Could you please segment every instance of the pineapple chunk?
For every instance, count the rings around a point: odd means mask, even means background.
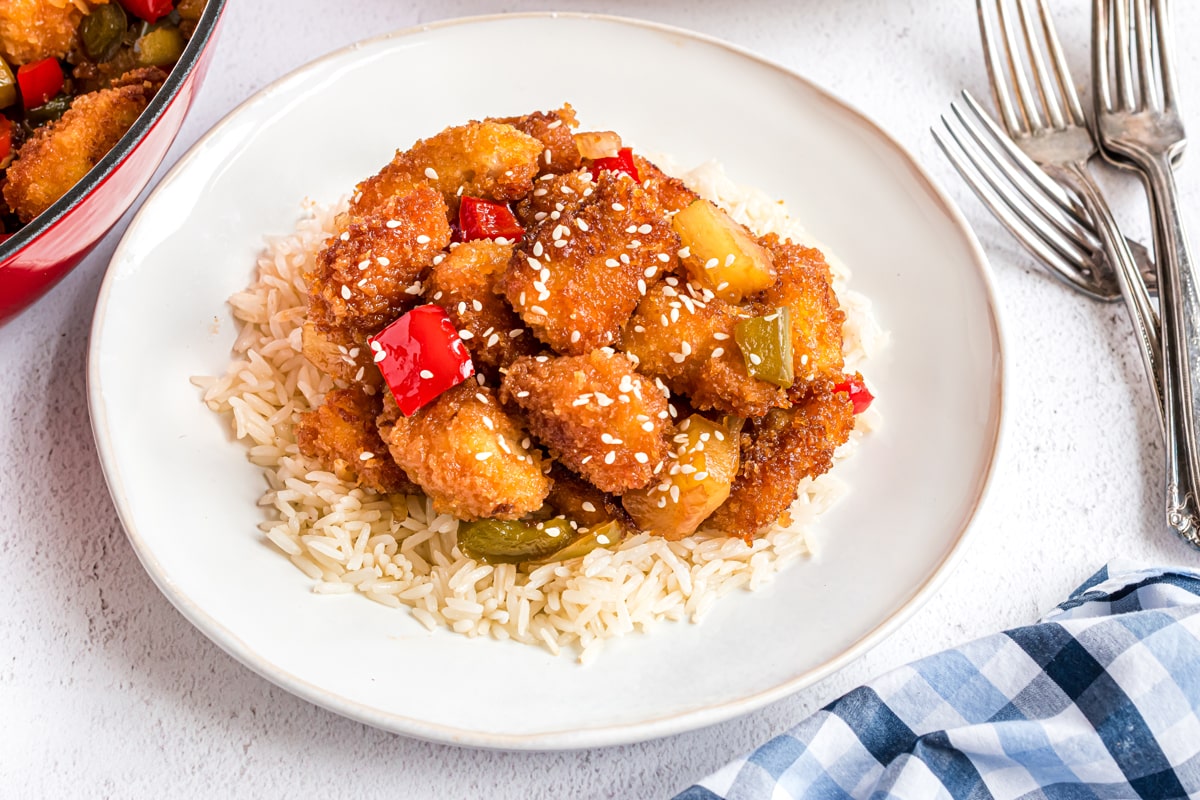
[[[738,303],[745,297],[774,285],[777,275],[769,252],[760,245],[745,228],[735,222],[722,210],[705,200],[700,198],[674,216],[672,224],[688,254],[683,260],[692,280],[712,290],[716,296],[727,302]]]
[[[728,497],[739,466],[739,435],[744,420],[739,417],[726,417],[725,424],[714,422],[695,413],[681,424],[674,439],[677,445],[674,459],[667,459],[670,469],[660,482],[644,489],[629,491],[622,496],[622,504],[639,528],[673,541],[690,536]]]

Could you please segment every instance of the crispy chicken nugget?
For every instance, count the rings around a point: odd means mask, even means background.
[[[761,416],[773,407],[786,408],[790,403],[785,391],[769,383],[750,376],[742,354],[734,338],[735,326],[741,319],[766,312],[752,307],[738,307],[696,290],[692,285],[672,275],[650,289],[622,331],[620,347],[637,359],[639,371],[664,382],[674,393],[687,397],[694,408],[704,410],[715,409],[746,417]]]
[[[583,169],[557,176],[550,176],[537,182],[532,192],[516,204],[513,212],[521,225],[530,230],[549,218],[554,222],[560,219],[568,204],[574,206],[583,198],[589,197],[595,190],[596,186],[591,172]]]
[[[802,393],[807,385],[820,378],[833,378],[841,375],[844,366],[842,327],[845,317],[831,284],[830,268],[820,250],[795,244],[788,240],[780,240],[776,234],[769,234],[758,241],[771,252],[779,277],[775,285],[761,293],[757,299],[767,307],[789,306],[791,320],[793,361],[797,386],[793,386],[793,394]]]
[[[544,472],[542,454],[531,446],[521,420],[500,408],[493,390],[470,380],[449,390],[407,418],[401,414],[389,392],[385,395],[384,410],[378,420],[379,430],[395,460],[432,500],[437,513],[449,513],[465,521],[485,518],[516,519],[541,507],[550,489],[550,480]]]
[[[357,217],[318,254],[316,266],[309,278],[309,317],[321,332],[339,328],[374,334],[419,302],[420,278],[432,261],[449,243],[451,234],[446,217],[446,207],[441,195],[428,186],[421,186],[406,195],[389,197],[376,207],[371,214]]]
[[[53,3],[48,0],[4,0],[0,5],[0,55],[11,65],[15,67],[50,57],[61,58],[68,54],[76,41],[76,34],[83,12],[72,2]],[[95,6],[104,4],[108,0],[93,0],[90,5]]]
[[[531,431],[565,466],[578,473],[600,489],[614,494],[646,486],[666,455],[667,402],[662,391],[636,371],[628,357],[606,348],[579,357],[524,357],[512,363],[501,385],[501,401],[514,404],[527,414]]]
[[[550,476],[553,484],[546,502],[556,513],[578,523],[581,527],[590,528],[616,519],[628,525],[632,525],[627,513],[616,498],[600,490],[579,476],[556,462],[551,469]]]
[[[591,193],[561,193],[563,210],[536,223],[516,250],[498,287],[537,336],[560,353],[580,355],[613,343],[649,285],[670,264],[679,248],[679,240],[654,198],[626,175],[604,170]],[[569,188],[569,177],[547,182],[553,187]]]
[[[634,159],[643,188],[657,197],[660,204],[667,212],[678,213],[700,197],[680,180],[665,173],[659,167],[648,160],[635,154]]]
[[[514,247],[487,240],[476,240],[456,245],[430,270],[426,295],[445,309],[477,364],[497,369],[505,367],[518,357],[538,352],[540,345],[505,300],[493,292],[498,278],[506,268]]]
[[[854,424],[852,405],[843,394],[833,394],[831,381],[820,381],[803,401],[790,410],[771,410],[766,416],[749,422],[742,444],[742,462],[729,497],[706,522],[705,526],[749,541],[782,517],[796,498],[800,480],[828,472],[834,451],[847,440]]]
[[[510,125],[540,141],[545,146],[539,158],[539,174],[561,174],[577,170],[582,162],[572,132],[578,125],[574,111],[570,104],[565,104],[562,108],[547,112],[536,112],[522,116],[495,119],[491,121]]]
[[[59,120],[41,127],[21,147],[14,162],[8,168],[4,194],[7,203],[23,222],[28,222],[48,208],[91,170],[121,138],[146,107],[167,75],[157,68],[145,68],[129,72],[112,87],[76,97],[71,106]]]
[[[302,414],[295,428],[297,441],[301,453],[317,462],[343,480],[352,481],[380,493],[414,493],[418,490],[392,458],[376,427],[376,419],[382,411],[381,394],[368,395],[358,384],[348,388],[336,390],[327,394],[322,405],[313,411]]]
[[[419,141],[406,151],[398,151],[393,160],[378,173],[359,184],[351,208],[351,215],[367,215],[390,196],[407,194],[418,187],[431,186],[441,192],[451,215],[457,215],[459,198],[462,194],[502,202],[519,199],[532,190],[532,182],[538,171],[538,159],[544,148],[541,142],[509,125],[492,122],[472,122],[465,125],[448,128],[431,138]]]
[[[303,326],[301,332],[301,352],[313,366],[340,381],[360,383],[373,389],[381,387],[383,383],[382,375],[374,363],[366,332],[338,328],[320,332],[310,319]]]

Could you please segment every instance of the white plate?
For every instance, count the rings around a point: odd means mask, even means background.
[[[730,45],[680,30],[615,18],[562,14],[501,16],[448,22],[366,41],[303,67],[251,98],[196,144],[146,201],[113,258],[97,306],[90,349],[90,409],[102,463],[120,516],[143,565],[172,603],[214,642],[267,679],[321,706],[376,726],[432,740],[511,749],[559,749],[631,742],[697,728],[757,709],[836,670],[893,631],[936,588],[956,557],[987,482],[1000,426],[1002,361],[998,324],[982,253],[963,220],[905,152],[867,119],[803,79]],[[670,152],[684,165],[719,157],[733,178],[786,200],[795,216],[852,267],[854,287],[872,298],[893,345],[870,371],[887,423],[839,471],[854,490],[825,520],[821,558],[791,567],[763,592],[728,595],[700,625],[670,624],[614,642],[588,668],[531,647],[427,631],[407,614],[356,596],[315,596],[307,579],[257,535],[263,479],[221,421],[203,406],[189,376],[223,372],[235,333],[226,298],[248,283],[265,234],[290,232],[305,196],[329,202],[389,160],[394,150],[464,120],[558,106],[573,103],[585,126],[614,129],[642,150]],[[501,42],[528,42],[525,53]]]

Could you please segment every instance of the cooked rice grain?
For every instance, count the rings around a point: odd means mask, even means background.
[[[290,236],[271,237],[258,260],[255,283],[229,300],[240,329],[233,348],[234,359],[223,376],[194,378],[209,408],[230,419],[237,439],[246,441],[250,461],[264,468],[268,488],[259,502],[270,518],[261,525],[264,536],[314,582],[313,591],[322,594],[360,593],[384,605],[408,608],[413,618],[431,631],[444,626],[458,633],[541,646],[556,655],[568,648],[585,664],[599,657],[606,639],[649,628],[662,620],[700,620],[720,597],[740,588],[759,589],[789,564],[816,551],[812,530],[816,517],[846,492],[842,482],[828,475],[803,482],[789,524],[750,543],[705,532],[677,543],[637,533],[614,550],[600,549],[572,562],[544,565],[524,574],[512,565],[484,565],[466,557],[455,545],[458,521],[448,515],[437,515],[427,497],[383,498],[313,467],[300,455],[293,432],[298,415],[315,407],[335,383],[307,362],[299,350],[307,295],[303,277],[334,227],[334,217],[343,206],[323,207],[308,201],[303,218]],[[680,175],[691,187],[755,229],[818,246],[777,204],[760,192],[736,186],[714,162]],[[886,343],[886,335],[872,317],[869,300],[847,288],[848,270],[830,256],[836,289],[847,317],[844,329],[847,369],[857,369]],[[879,426],[879,412],[874,408],[856,418],[856,432],[838,454],[841,459],[855,448],[860,434]]]

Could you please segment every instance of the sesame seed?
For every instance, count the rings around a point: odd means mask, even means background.
[[[539,241],[533,245],[533,252],[534,256],[539,257],[543,255],[544,249],[542,243]],[[529,259],[531,268],[536,269],[540,269],[540,264],[533,259]]]
[[[686,475],[696,472],[696,466],[689,464],[682,464],[679,468],[679,473]]]
[[[718,259],[714,258],[710,258],[705,264],[704,267],[707,271],[717,267],[719,263]]]
[[[570,343],[577,343],[581,337],[581,333],[577,330],[573,330],[570,336]]]
[[[636,249],[640,247],[642,243],[638,240],[633,240],[629,242],[628,247],[631,249]]]
[[[606,395],[601,392],[596,392],[595,394],[598,404],[602,407],[606,407],[614,402],[612,398],[610,398]]]
[[[640,295],[645,295],[647,291],[647,286],[644,279],[639,279],[637,284]]]
[[[376,259],[378,264],[385,267],[389,266],[391,262],[389,258],[385,256],[381,256]]]
[[[366,368],[360,366],[355,376],[354,380],[359,383],[362,379]]]
[[[653,228],[650,224],[643,224],[637,228],[637,232],[641,234],[648,234],[652,232]]]
[[[425,369],[427,370],[421,370],[419,374],[421,378],[426,380],[434,378],[434,374],[432,371]]]
[[[639,451],[634,454],[635,460],[639,463],[646,463],[650,460],[647,454]]]
[[[708,476],[707,471],[702,471],[696,473],[692,478],[697,481],[701,481],[705,480]]]
[[[581,504],[581,508],[585,511],[591,513],[595,513],[596,509],[595,505],[589,501],[585,501]]]
[[[664,497],[660,497],[657,504],[658,508],[665,508],[667,504],[667,496],[662,496]]]
[[[584,220],[580,218],[576,218],[575,223],[579,230],[586,232],[589,228],[588,224]]]
[[[610,465],[614,463],[616,456],[615,451],[609,451],[605,456],[604,460],[606,464]]]
[[[624,443],[619,439],[606,432],[601,434],[601,442],[612,445],[618,445]]]
[[[548,165],[552,163],[552,152],[550,148],[547,148],[544,152],[544,159],[546,164]]]
[[[756,366],[762,364],[762,358],[756,354],[752,353],[748,356],[751,364]]]
[[[717,347],[711,352],[711,357],[715,359],[720,358],[725,352],[723,347]]]
[[[616,259],[608,258],[605,262],[606,266],[612,268],[618,267],[619,263]]]
[[[359,459],[362,461],[368,461],[374,458],[374,453],[367,451],[363,451],[365,452],[360,453]]]
[[[358,270],[366,270],[370,265],[370,260],[364,260],[358,263]]]
[[[727,288],[728,288],[729,284],[727,281],[722,281],[717,287],[718,290],[723,290]]]
[[[685,355],[678,353],[671,353],[670,358],[677,364],[681,364],[685,361],[686,357]]]
[[[657,255],[658,260],[665,263],[670,261],[670,256],[665,253],[661,253]]]
[[[351,291],[347,285],[343,285],[341,289],[341,296],[347,300],[351,298]]]
[[[527,263],[531,269],[535,270],[539,270],[543,267],[540,262],[534,258],[528,256]]]
[[[423,288],[421,283],[418,281],[408,287],[404,290],[406,294],[413,295],[417,295],[421,293]]]
[[[480,402],[486,405],[490,403],[489,402],[487,396],[480,392],[475,393],[475,398]]]
[[[529,308],[531,313],[538,315],[544,316],[548,316],[548,315],[544,308],[538,305],[534,305]]]
[[[339,238],[343,241],[349,241],[350,237],[349,231],[346,231],[341,234]]]
[[[419,244],[428,244],[431,240],[429,236],[422,234],[416,237],[416,242]]]
[[[633,326],[633,330],[638,333],[645,333],[645,328],[642,324],[637,324]]]
[[[712,337],[717,340],[722,341],[729,339],[729,335],[725,333],[721,332],[715,332]]]
[[[431,167],[427,167],[424,171],[425,176],[431,180],[438,180],[438,173]]]
[[[539,222],[543,220],[547,217],[547,213],[539,211],[534,216],[535,221]],[[544,189],[539,189],[538,192],[546,193]]]
[[[484,461],[490,458],[494,454],[489,451],[485,451],[476,454],[475,458],[479,461]]]
[[[522,390],[516,394],[516,397],[521,398],[528,397],[530,393],[526,390]],[[528,439],[524,439],[523,446],[528,447]]]
[[[481,302],[477,298],[472,301],[472,308],[477,312],[482,311],[483,307]]]
[[[631,263],[629,255],[623,252],[620,256],[620,261],[627,265]]]
[[[523,335],[525,329],[513,329],[509,331],[508,336],[515,339]]]
[[[690,251],[690,247],[685,246],[678,251],[677,255],[681,258],[686,259],[691,255]]]
[[[540,197],[546,195],[549,191],[543,187],[538,187],[540,188],[535,189],[533,193],[534,197]]]
[[[586,396],[581,396],[572,402],[572,406],[576,407],[580,406],[585,405],[590,401]]]
[[[556,119],[546,127],[550,130],[558,128],[562,123],[562,119]]]
[[[622,204],[615,202],[611,205],[612,210],[618,212],[622,212],[626,209]]]
[[[565,239],[560,239],[553,242],[553,246],[557,248],[561,248],[566,246],[567,242]]]
[[[494,424],[490,417],[485,414],[482,418],[485,427],[489,430],[494,430]]]
[[[670,489],[670,493],[671,501],[675,503],[679,503],[680,494],[680,490],[678,485],[672,484]]]

